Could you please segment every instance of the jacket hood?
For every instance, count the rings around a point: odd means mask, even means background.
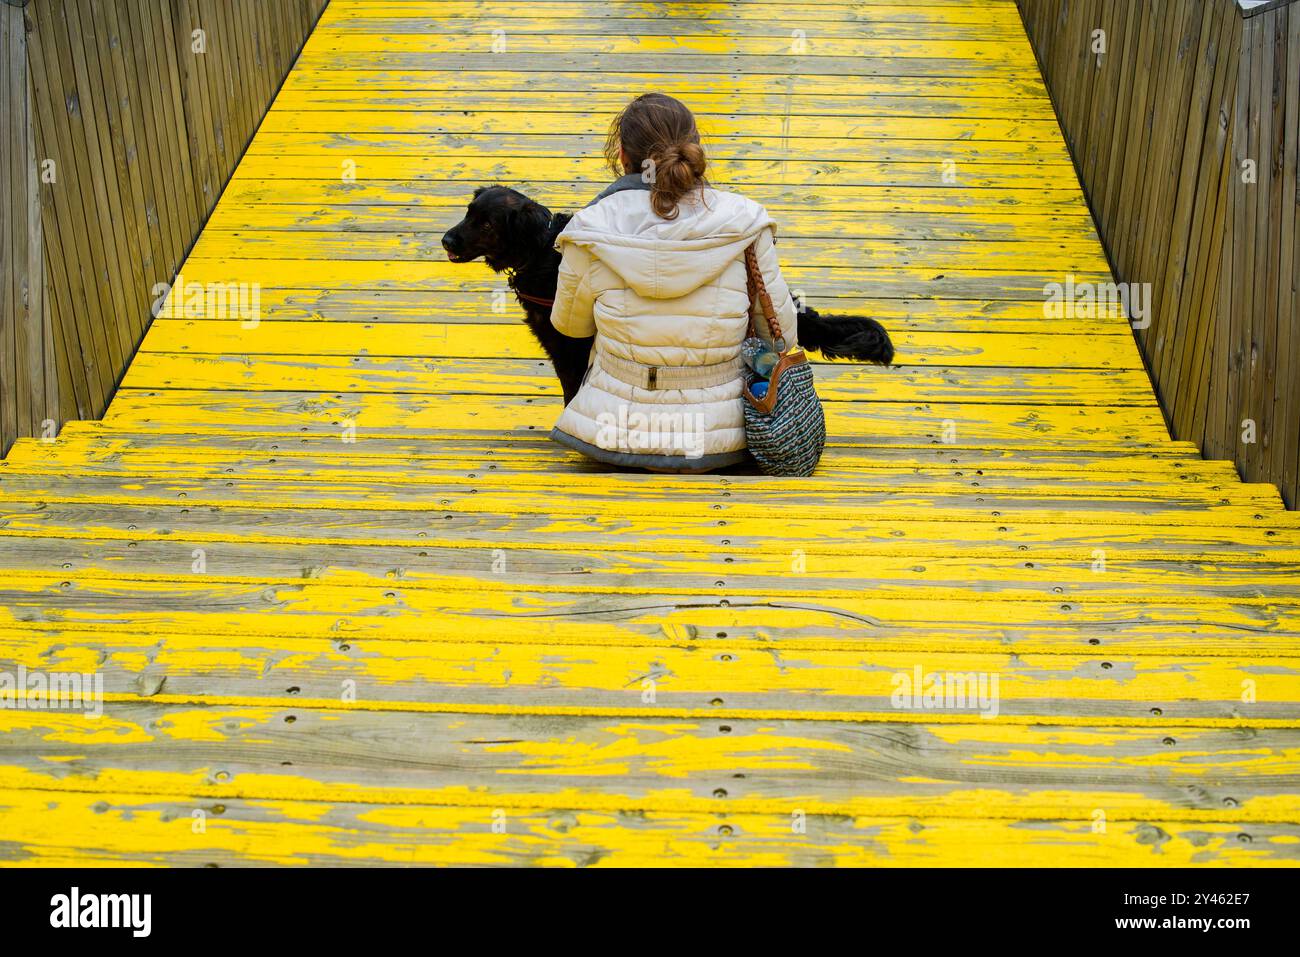
[[[582,246],[616,273],[638,295],[659,300],[682,297],[711,282],[740,257],[764,228],[775,228],[764,207],[737,194],[708,189],[681,203],[676,220],[661,219],[650,206],[650,193],[642,188],[619,191],[578,212],[557,238],[556,249],[562,251],[564,242]]]

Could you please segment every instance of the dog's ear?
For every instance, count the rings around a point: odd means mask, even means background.
[[[531,238],[541,242],[545,241],[551,218],[550,210],[531,199],[525,201],[519,206],[509,210],[507,224],[511,234],[520,238]]]

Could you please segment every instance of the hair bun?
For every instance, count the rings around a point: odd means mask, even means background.
[[[666,145],[657,150],[652,159],[657,167],[666,167],[678,164],[685,164],[696,177],[702,176],[707,165],[704,151],[700,144],[689,141]]]
[[[682,161],[686,162],[697,177],[702,177],[705,171],[707,163],[703,147],[697,142],[688,141],[680,145],[679,154]]]
[[[674,144],[661,146],[655,150],[651,157],[652,162],[659,167],[665,167],[670,166],[678,162],[682,159],[681,152],[678,146]]]

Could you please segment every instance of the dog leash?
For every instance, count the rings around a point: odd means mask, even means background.
[[[523,292],[516,288],[514,291],[517,297],[524,300],[544,307],[551,308],[554,304],[554,298],[549,299],[528,294]]]

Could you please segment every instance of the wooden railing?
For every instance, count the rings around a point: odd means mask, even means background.
[[[1121,282],[1152,284],[1151,323],[1135,331],[1176,437],[1197,442],[1208,456],[1235,459],[1245,480],[1276,482],[1292,509],[1300,495],[1300,299],[1300,218],[1297,214],[1297,135],[1300,130],[1300,2],[1211,0],[1019,0],[1019,5],[1113,266]]]
[[[159,287],[172,279],[328,0],[0,0],[0,270],[0,456],[18,435],[51,434],[64,420],[100,416],[149,321]]]

